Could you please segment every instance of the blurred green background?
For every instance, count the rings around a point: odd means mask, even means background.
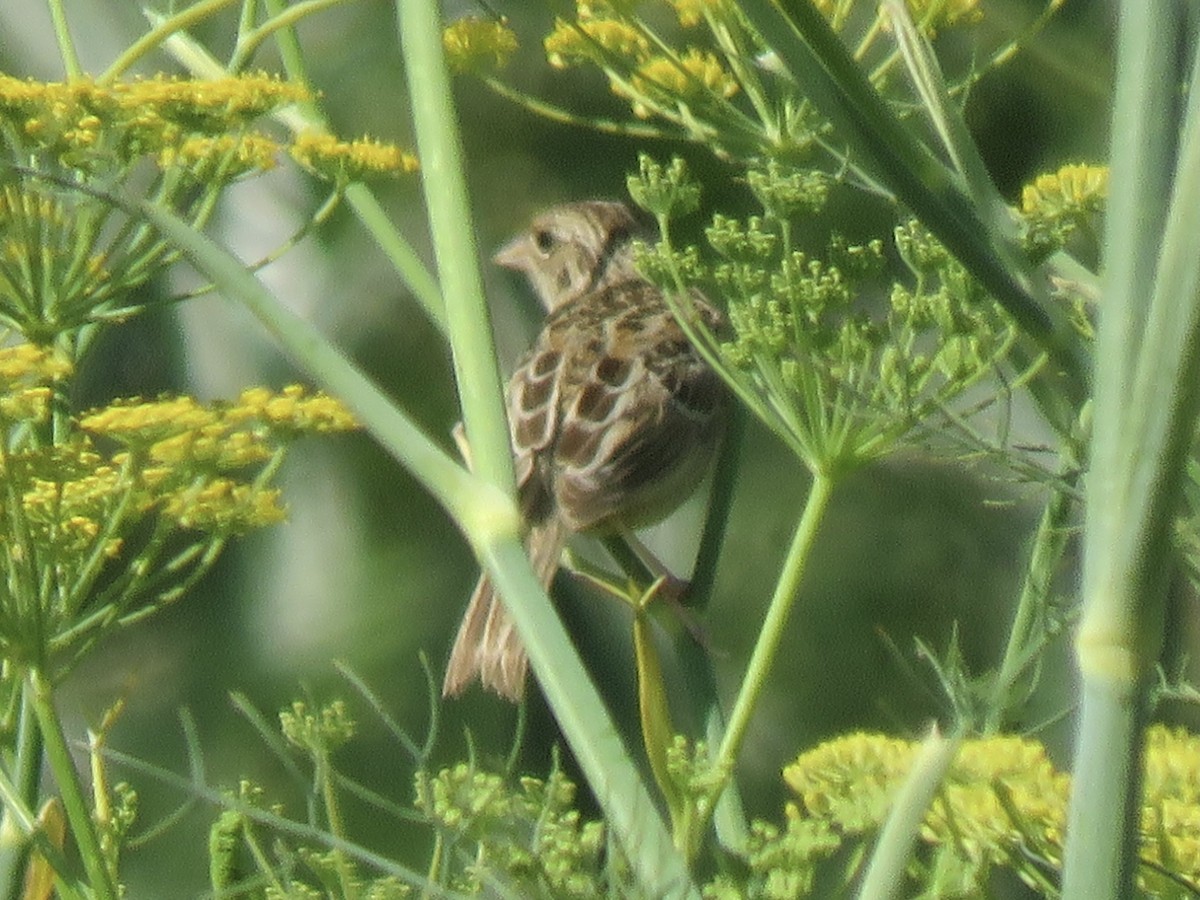
[[[177,606],[104,645],[70,683],[63,702],[78,737],[119,697],[128,704],[109,741],[115,748],[181,773],[188,767],[179,709],[195,719],[210,783],[233,786],[241,775],[259,780],[297,816],[304,799],[229,700],[239,691],[270,719],[295,697],[347,697],[361,724],[360,736],[337,757],[341,770],[400,803],[411,802],[412,762],[331,666],[341,659],[370,684],[393,715],[421,742],[430,726],[428,688],[417,654],[427,652],[437,678],[477,570],[471,552],[439,508],[365,436],[302,442],[289,457],[282,481],[291,512],[287,524],[233,544],[212,576]],[[818,564],[807,576],[783,655],[750,737],[742,775],[750,812],[777,818],[782,802],[779,767],[799,750],[836,733],[863,727],[912,736],[947,710],[913,638],[944,652],[955,622],[969,663],[980,672],[998,660],[1040,495],[999,472],[914,450],[856,476],[837,496],[819,539]],[[447,348],[351,215],[342,213],[261,275],[272,289],[349,353],[446,447],[457,414]],[[1053,22],[1017,59],[985,78],[972,92],[967,116],[1003,193],[1015,200],[1023,183],[1065,163],[1105,157],[1113,14],[1107,2],[1068,0]],[[636,167],[636,144],[544,122],[463,80],[458,96],[480,247],[484,257],[539,209],[566,199],[623,196],[625,173]],[[297,377],[248,314],[219,298],[204,297],[111,330],[80,372],[79,407],[126,395],[186,390],[205,399],[232,396],[251,383],[278,387]],[[724,692],[734,689],[807,487],[799,464],[766,430],[751,424],[707,629]],[[334,129],[345,137],[366,133],[412,146],[391,2],[348,3],[305,22],[299,33]],[[231,191],[211,231],[248,261],[265,255],[298,228],[322,195],[295,171],[279,171]],[[200,895],[206,887],[206,831],[214,810],[200,806],[156,839],[128,853],[125,868],[131,898]],[[576,109],[623,113],[597,73],[549,70],[538,49],[554,15],[549,4],[495,0],[523,41],[508,77],[530,91]],[[564,613],[612,706],[628,725],[633,699],[627,615],[559,578]],[[0,70],[54,80],[63,76],[43,0],[5,0],[0,6]],[[465,755],[467,725],[483,757],[507,754],[516,717],[508,705],[476,692],[442,707],[434,761],[447,764]],[[67,11],[86,68],[98,72],[147,28],[136,3],[72,0]],[[534,302],[516,279],[484,266],[501,351],[508,366],[536,329]],[[347,801],[349,831],[371,846],[423,868],[430,837]],[[683,154],[706,185],[705,213],[749,210],[750,195],[736,175],[693,147],[657,145],[655,155]],[[835,228],[860,239],[890,230],[886,213],[848,194],[811,228],[815,247]],[[696,501],[651,534],[650,541],[679,572],[687,572],[703,507]],[[429,257],[419,185],[412,180],[381,187],[381,199],[407,236]],[[1051,657],[1027,726],[1034,727],[1070,706],[1069,660]],[[533,697],[521,766],[545,773],[556,731],[543,705]],[[980,41],[991,44],[1041,10],[1040,2],[987,1]],[[186,799],[138,777],[143,829]],[[1011,409],[1015,443],[1037,444],[1044,436],[1035,417],[1018,403]],[[220,55],[230,50],[233,14],[214,20],[198,34]],[[939,50],[962,61],[976,45],[951,31],[940,39]],[[145,288],[167,297],[196,283],[190,272]],[[1070,722],[1063,719],[1044,733],[1061,763]],[[479,10],[467,2],[446,3],[447,18]],[[268,52],[256,64],[278,68]]]

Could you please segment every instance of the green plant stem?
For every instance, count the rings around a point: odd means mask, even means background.
[[[179,13],[164,19],[124,51],[96,80],[98,84],[105,85],[110,84],[131,67],[140,59],[173,36],[210,17],[219,10],[238,1],[236,0],[201,0]]]
[[[43,746],[41,736],[29,697],[28,682],[22,682],[20,687],[21,695],[14,764],[13,787],[16,793],[16,798],[24,809],[36,811],[38,806],[38,780],[42,759]],[[0,897],[10,900],[20,897],[23,889],[22,883],[29,850],[29,840],[10,840],[10,834],[4,834],[4,839],[0,839]],[[16,823],[9,821],[9,817],[15,815],[6,802],[4,830],[14,827]]]
[[[764,688],[784,634],[788,617],[798,595],[798,591],[820,524],[832,495],[835,480],[826,474],[816,474],[786,557],[783,568],[731,713],[723,740],[715,764],[726,782],[730,779],[753,712]]]
[[[435,278],[408,241],[404,239],[380,204],[373,192],[363,182],[348,185],[344,193],[345,199],[361,223],[390,261],[431,321],[445,334],[447,330],[446,311],[440,288]],[[306,63],[294,28],[304,2],[288,7],[282,0],[264,0],[272,17],[269,24],[272,33],[276,34],[280,54],[290,79],[306,86],[311,85]],[[317,101],[302,105],[302,127],[330,132],[329,122]],[[240,45],[234,59],[250,57],[247,47]],[[267,29],[265,25],[254,33],[255,40]]]
[[[447,326],[440,289],[432,274],[408,241],[403,237],[389,218],[372,191],[362,182],[347,186],[343,196],[364,227],[387,257],[433,324],[444,334]],[[281,59],[290,81],[308,88],[311,84],[301,50],[294,33],[295,18],[283,14],[303,8],[308,15],[315,9],[304,3],[288,8],[278,0],[267,0],[266,7],[280,27],[270,30],[276,39]],[[183,32],[173,30],[164,45],[193,76],[215,79],[228,76],[229,72],[207,49]],[[293,106],[277,112],[274,117],[296,133],[307,130],[330,133],[328,119],[314,101]],[[152,22],[161,21],[152,15]]]
[[[117,900],[118,894],[104,858],[85,792],[74,763],[54,704],[53,687],[38,668],[31,668],[26,676],[29,687],[29,696],[45,745],[46,758],[60,793],[71,834],[78,848],[93,896],[102,900]]]
[[[1013,706],[1012,689],[1027,668],[1031,658],[1030,638],[1039,614],[1043,612],[1048,601],[1051,583],[1068,541],[1070,518],[1073,506],[1071,493],[1067,487],[1055,485],[1048,499],[1033,540],[1033,547],[1004,654],[995,679],[993,693],[983,730],[983,734],[995,734],[1005,725],[1007,713]]]
[[[48,5],[65,72],[68,79],[76,79],[82,76],[82,69],[74,43],[71,35],[62,0],[48,0]]]
[[[316,13],[340,5],[347,4],[351,0],[299,0],[301,1],[287,6],[276,3],[267,3],[271,13],[270,18],[260,26],[243,32],[239,36],[238,44],[230,60],[229,69],[235,72],[240,71],[244,65],[251,60],[261,44],[276,32],[285,29],[294,34],[294,26],[303,19]]]
[[[935,728],[922,743],[911,769],[892,803],[871,856],[857,894],[857,900],[889,900],[903,895],[908,882],[908,867],[921,833],[925,817],[956,755],[961,739],[960,733],[944,738]]]
[[[373,192],[362,183],[349,185],[345,192],[346,201],[364,227],[391,263],[432,322],[444,335],[448,328],[445,304],[437,281],[408,241],[404,239],[383,209]]]
[[[729,419],[715,470],[704,526],[697,549],[696,562],[684,601],[688,607],[700,610],[707,608],[714,586],[717,567],[732,505],[746,423],[746,409],[730,397]]]
[[[509,428],[503,400],[503,391],[483,288],[471,218],[459,130],[442,50],[439,6],[426,0],[396,2],[416,140],[422,167],[422,184],[449,328],[454,368],[475,472],[513,497],[515,488]]]
[[[508,425],[472,233],[455,112],[442,47],[440,4],[432,0],[397,0],[396,7],[426,198],[465,423],[476,474],[490,486],[512,497],[515,491]],[[689,874],[623,742],[532,569],[517,531],[475,543],[475,548],[517,628],[541,687],[616,835],[627,852],[643,890],[650,896],[699,896]]]
[[[1183,475],[1193,446],[1200,395],[1200,263],[1194,249],[1200,224],[1200,69],[1196,57],[1196,22],[1187,0],[1149,4],[1128,0],[1121,5],[1109,204],[1104,249],[1105,295],[1096,335],[1096,393],[1084,539],[1083,612],[1075,644],[1083,686],[1064,863],[1063,897],[1067,900],[1112,900],[1133,896],[1140,814],[1141,756],[1149,689],[1162,644],[1168,585],[1175,566],[1170,532],[1179,510]]]
[[[316,760],[317,776],[320,783],[325,810],[330,833],[340,839],[345,839],[345,830],[333,779],[333,771],[328,752],[322,752]],[[335,847],[332,852],[343,896],[347,900],[356,900],[358,893],[353,870],[344,853]]]

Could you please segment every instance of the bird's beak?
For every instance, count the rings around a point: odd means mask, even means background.
[[[529,264],[529,236],[521,235],[504,245],[493,255],[492,260],[495,264],[512,270],[523,271],[527,269]]]

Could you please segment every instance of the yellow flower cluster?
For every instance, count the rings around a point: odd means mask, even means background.
[[[1070,777],[1055,770],[1040,743],[1020,737],[998,736],[964,741],[937,797],[927,814],[922,835],[928,843],[954,849],[972,863],[1004,863],[1031,850],[1053,861],[1061,857]],[[877,829],[885,819],[894,796],[911,769],[919,749],[917,744],[876,734],[857,733],[832,740],[804,754],[783,770],[784,779],[799,801],[789,812],[790,827],[804,826],[810,833],[860,835]],[[1200,737],[1157,725],[1148,729],[1142,815],[1142,860],[1152,864],[1141,875],[1153,879],[1156,865],[1194,882],[1200,879]],[[813,854],[830,852],[828,843],[811,842]]]
[[[677,60],[657,55],[638,67],[631,80],[636,90],[653,96],[664,92],[686,103],[708,94],[727,99],[738,92],[738,83],[723,67],[713,53],[689,47]]]
[[[311,99],[306,89],[263,72],[210,80],[194,80],[163,76],[107,85],[86,78],[63,83],[46,83],[0,75],[0,121],[7,121],[25,143],[25,152],[47,153],[63,165],[88,171],[101,161],[129,166],[146,155],[163,168],[184,167],[203,180],[219,174],[225,181],[249,172],[273,168],[282,145],[251,128],[255,119],[287,105]],[[289,149],[297,159],[321,174],[332,168],[341,176],[415,171],[416,158],[391,145],[368,140],[341,142],[331,136],[303,136]]]
[[[299,134],[290,150],[291,156],[302,165],[321,176],[340,184],[356,181],[375,174],[387,174],[396,175],[414,172],[419,168],[416,157],[399,149],[396,145],[364,137],[353,141],[342,141],[329,133],[310,133]]]
[[[607,55],[635,61],[642,61],[649,52],[649,41],[639,29],[627,21],[616,19],[600,19],[583,18],[573,22],[557,19],[554,30],[545,38],[543,44],[549,63],[558,69],[585,62],[607,65]]]
[[[274,459],[283,449],[279,441],[303,432],[323,433],[353,429],[356,423],[342,405],[322,393],[308,395],[298,386],[290,386],[278,395],[261,388],[248,389],[232,404],[203,405],[190,397],[171,397],[153,401],[123,401],[87,414],[80,419],[80,428],[93,435],[106,437],[130,448],[112,457],[115,465],[140,467],[141,484],[155,496],[166,516],[185,528],[204,530],[243,530],[278,522],[283,514],[278,491],[216,475],[239,470]]]
[[[1200,881],[1200,738],[1183,730],[1154,726],[1147,732],[1141,825],[1142,841],[1142,858],[1157,864],[1172,873],[1185,875],[1193,884]],[[1143,873],[1143,880],[1153,881],[1153,874]]]
[[[275,395],[264,388],[247,389],[231,404],[202,405],[189,396],[171,397],[153,401],[120,401],[81,417],[80,426],[90,434],[110,437],[156,463],[173,466],[203,466],[225,471],[264,461],[276,453],[272,440],[303,432],[324,433],[351,430],[357,424],[342,404],[322,393],[309,395],[296,384]]]
[[[905,0],[908,10],[919,29],[927,36],[933,36],[939,28],[963,24],[974,24],[982,19],[982,12],[979,8],[979,0]],[[812,0],[819,12],[834,23],[835,28],[847,19],[858,0]],[[871,2],[871,11],[875,12],[880,4]]]
[[[328,396],[291,385],[278,393],[251,387],[233,401],[202,404],[187,396],[122,400],[72,419],[67,416],[64,385],[72,366],[53,348],[28,343],[0,348],[0,579],[8,588],[0,593],[0,657],[43,661],[52,656],[59,672],[66,672],[99,634],[133,621],[178,598],[213,564],[225,538],[278,522],[285,516],[280,491],[270,483],[289,443],[300,434],[338,432],[358,427],[346,408]]]
[[[203,484],[175,491],[166,497],[162,506],[163,514],[184,529],[236,533],[277,523],[283,520],[285,514],[281,501],[281,492],[276,488],[265,488],[255,485],[239,483],[227,478],[215,478]]]
[[[694,27],[700,24],[704,19],[705,14],[715,12],[725,4],[726,0],[666,0],[673,9],[681,26],[687,28]]]
[[[101,84],[86,78],[63,83],[28,81],[0,74],[0,119],[8,121],[34,152],[49,152],[67,165],[84,164],[94,153],[110,155],[126,165],[147,154],[158,158],[189,136],[238,134],[256,117],[309,96],[303,88],[261,73],[206,81],[161,76],[111,85]]]
[[[22,344],[0,349],[0,423],[42,423],[48,418],[53,385],[68,376],[72,371],[70,363],[53,349],[28,344]]]
[[[90,550],[103,527],[131,487],[128,475],[107,462],[84,443],[74,447],[51,451],[35,451],[9,458],[2,474],[3,479],[12,487],[18,489],[29,541],[45,552],[58,556],[84,554]],[[104,556],[112,558],[119,554],[124,542],[120,537],[110,534],[99,549]],[[19,535],[2,534],[4,541],[12,547],[19,546]]]
[[[543,40],[548,62],[557,69],[588,62],[600,67],[607,73],[613,92],[631,101],[635,114],[645,119],[657,108],[674,110],[680,106],[714,98],[728,99],[738,92],[739,84],[713,52],[691,46],[678,54],[654,53],[650,33],[635,19],[626,17],[606,4],[605,8],[579,7],[575,21],[557,19],[554,30]],[[682,24],[697,25],[705,9],[715,10],[721,0],[681,0],[672,3]]]
[[[1033,183],[1024,187],[1021,200],[1021,212],[1026,216],[1049,220],[1067,215],[1098,210],[1102,207],[1107,197],[1109,171],[1107,167],[1081,164],[1072,164],[1061,167],[1057,172],[1038,176]]]
[[[517,37],[503,20],[485,19],[469,15],[454,22],[443,31],[443,47],[449,69],[456,74],[469,73],[482,74],[503,68],[518,47]]]
[[[242,392],[236,404],[229,408],[225,414],[231,420],[258,418],[274,427],[313,433],[326,433],[352,430],[359,427],[351,413],[338,401],[322,393],[308,396],[302,386],[290,384],[278,394],[273,394],[265,388],[251,388]]]
[[[215,136],[197,135],[186,137],[177,144],[164,147],[157,155],[158,166],[164,170],[174,167],[190,169],[199,177],[211,172],[227,179],[255,171],[267,171],[275,166],[280,144],[265,135],[251,132],[244,134],[227,134]]]

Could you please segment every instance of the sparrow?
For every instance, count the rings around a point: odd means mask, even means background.
[[[525,275],[547,313],[544,324],[530,351],[519,362],[507,386],[506,399],[520,510],[528,528],[525,542],[534,571],[547,588],[555,575],[566,539],[572,534],[624,531],[654,523],[675,509],[704,478],[721,436],[727,399],[723,383],[690,343],[658,288],[639,276],[633,261],[633,240],[642,232],[632,212],[621,202],[588,201],[555,206],[534,219],[529,229],[495,253],[495,263]],[[458,696],[477,676],[486,688],[515,703],[523,696],[528,663],[518,633],[486,576],[481,577],[471,597],[451,652],[443,685],[443,696]],[[689,304],[693,314],[713,332],[723,328],[723,316],[696,293]]]

